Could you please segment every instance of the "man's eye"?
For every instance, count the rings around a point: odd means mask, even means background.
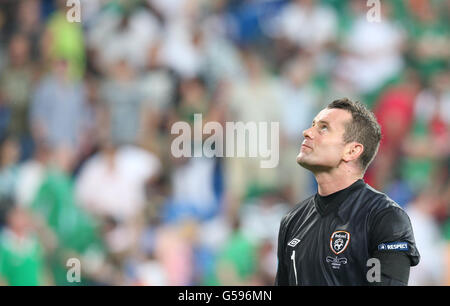
[[[321,130],[327,129],[328,127],[324,125],[321,127]]]

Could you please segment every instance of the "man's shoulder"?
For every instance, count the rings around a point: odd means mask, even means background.
[[[367,184],[366,185],[366,189],[365,187],[364,191],[366,194],[367,201],[366,203],[371,211],[379,211],[387,209],[391,209],[396,210],[398,209],[403,210],[398,203],[397,203],[386,194],[380,191],[379,191]]]
[[[379,223],[383,219],[389,219],[393,222],[399,224],[410,224],[409,216],[405,210],[396,202],[392,199],[386,194],[377,190],[370,186],[366,184],[367,199],[368,199],[367,203],[369,215],[369,223],[372,225]]]
[[[305,211],[309,211],[313,206],[314,208],[314,196],[316,195],[312,195],[297,204],[291,209],[288,212],[282,219],[282,224],[287,224],[291,221],[298,216],[303,214]]]
[[[370,207],[367,226],[369,237],[369,248],[370,252],[379,251],[385,252],[385,251],[397,253],[399,251],[409,256],[411,261],[411,266],[417,265],[420,259],[420,255],[416,247],[412,225],[410,218],[405,210],[387,195],[372,188],[370,191],[374,197],[370,202],[369,209]],[[395,246],[395,249],[388,249]]]
[[[339,209],[338,213],[342,220],[348,220],[352,216],[356,216],[360,220],[371,220],[381,212],[394,211],[400,210],[403,214],[403,209],[393,200],[389,196],[382,192],[377,190],[366,183],[360,188],[346,199]]]

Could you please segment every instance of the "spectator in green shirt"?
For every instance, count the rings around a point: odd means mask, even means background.
[[[45,223],[47,228],[56,236],[57,241],[57,246],[55,251],[51,253],[49,258],[52,268],[54,279],[56,285],[81,285],[91,281],[95,276],[95,270],[104,264],[103,248],[95,221],[75,203],[73,187],[73,182],[70,176],[70,172],[73,166],[73,161],[71,152],[64,148],[60,148],[53,153],[53,163],[48,169],[43,182],[36,195],[31,207],[34,213]],[[72,283],[67,280],[67,275],[68,269],[66,264],[69,258],[75,258],[81,261],[81,283]]]
[[[22,208],[15,206],[9,212],[7,218],[7,226],[2,230],[0,238],[0,279],[3,284],[14,286],[36,286],[45,284],[44,277],[44,262],[43,249],[39,240],[31,231],[32,225],[31,220],[27,212]]]

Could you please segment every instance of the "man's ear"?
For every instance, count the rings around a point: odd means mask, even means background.
[[[356,142],[351,142],[347,144],[344,153],[343,160],[346,162],[353,161],[351,160],[356,160],[360,157],[364,150],[364,146],[360,143]]]

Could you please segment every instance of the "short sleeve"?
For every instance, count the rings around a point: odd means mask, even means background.
[[[380,253],[403,254],[408,256],[410,260],[411,266],[416,266],[420,260],[420,255],[416,245],[412,227],[410,220],[406,212],[401,208],[397,206],[392,206],[372,214],[369,218],[369,252],[372,257],[375,252]]]

